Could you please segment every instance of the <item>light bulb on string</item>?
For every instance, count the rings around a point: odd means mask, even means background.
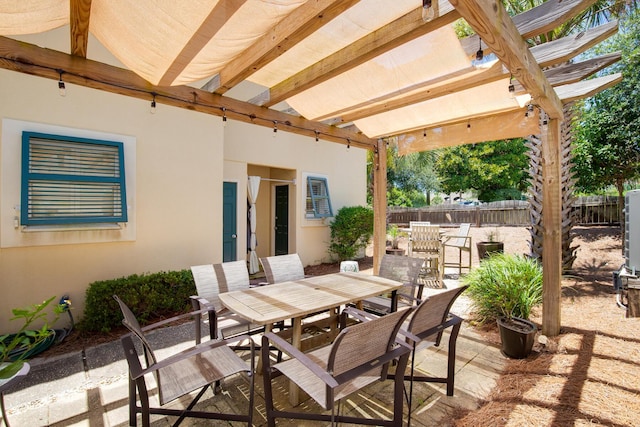
[[[470,133],[471,131],[471,125],[470,120],[467,124],[467,132]]]
[[[424,23],[431,21],[434,17],[435,14],[434,9],[432,6],[432,0],[423,0],[422,13],[422,19]]]
[[[156,94],[154,93],[152,93],[153,98],[152,99],[150,106],[150,112],[151,114],[155,114],[156,112]]]
[[[315,142],[318,143],[319,141],[319,132],[316,130],[314,130],[315,136]]]
[[[62,75],[63,73],[60,69],[59,74],[59,79],[58,83],[59,95],[63,97],[66,96],[66,88],[65,83],[62,79]]]
[[[347,147],[346,149],[348,153],[350,150],[350,140],[351,139],[347,138]]]
[[[510,76],[508,88],[509,93],[511,98],[514,98],[515,96],[515,86],[513,83],[513,75],[511,74]]]
[[[226,108],[227,107],[222,107],[222,113],[223,113],[222,117],[223,127],[226,127],[227,123]]]
[[[278,122],[277,121],[273,121],[274,125],[273,130],[273,135],[271,135],[275,138],[277,135],[278,130],[277,125]]]
[[[477,61],[481,61],[483,59],[484,55],[482,48],[482,41],[480,37],[479,38],[479,48],[477,52],[476,53],[476,59]]]

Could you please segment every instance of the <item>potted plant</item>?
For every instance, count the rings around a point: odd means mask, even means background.
[[[404,234],[399,228],[396,224],[392,224],[387,231],[388,236],[390,240],[390,245],[392,246],[386,248],[386,252],[389,254],[402,255],[404,254],[404,249],[399,249],[399,240]]]
[[[500,241],[500,237],[499,233],[497,229],[487,231],[485,235],[485,239],[476,243],[478,254],[479,259],[482,260],[488,258],[491,254],[496,253],[504,253],[504,243]]]
[[[9,320],[17,320],[22,319],[23,323],[21,328],[15,333],[0,336],[0,380],[6,380],[10,379],[22,369],[28,359],[49,347],[54,341],[56,337],[55,331],[50,328],[45,309],[55,297],[51,298],[39,304],[35,304],[28,308],[12,309],[13,317]],[[54,308],[55,322],[61,313],[68,308],[68,301],[58,305]],[[30,329],[31,325],[37,320],[43,321],[43,326],[39,329]]]
[[[536,306],[542,303],[542,268],[538,261],[521,255],[497,253],[487,259],[462,279],[463,283],[469,286],[467,293],[472,300],[475,314],[480,323],[496,321],[499,329],[502,343],[502,350],[505,355],[512,358],[525,358],[530,354],[537,329],[536,325],[529,320],[531,310]]]

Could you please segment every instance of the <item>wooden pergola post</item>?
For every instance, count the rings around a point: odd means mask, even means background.
[[[386,242],[386,218],[387,200],[386,196],[387,182],[387,154],[385,141],[379,138],[374,153],[373,178],[373,207],[374,213],[373,252],[373,268],[374,274],[378,274],[381,260],[385,252]]]
[[[542,249],[543,277],[543,300],[542,333],[548,336],[556,336],[560,333],[561,317],[561,289],[562,267],[562,200],[561,177],[561,145],[560,141],[561,129],[561,120],[549,118],[546,125],[541,126],[542,144],[542,175],[543,179],[542,202],[543,245]],[[546,122],[544,117],[542,123]]]

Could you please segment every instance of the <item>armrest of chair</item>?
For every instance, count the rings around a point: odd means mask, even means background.
[[[273,333],[269,332],[264,334],[262,338],[262,348],[266,349],[270,348],[269,341],[277,348],[291,357],[297,360],[327,385],[333,388],[339,385],[337,381],[325,370],[318,365],[304,353],[290,344],[290,343]],[[265,375],[269,372],[270,366],[269,358],[267,357],[263,362],[263,370],[265,371]]]
[[[217,315],[214,306],[206,299],[196,295],[189,296],[190,297],[194,311],[201,313],[195,315],[196,319],[195,323],[196,335],[196,344],[200,344],[201,340],[201,335],[200,322],[202,317],[202,313],[207,312],[209,317],[209,335],[210,339],[217,339]]]
[[[466,235],[468,236],[447,235],[446,235],[442,237],[442,245],[445,246],[450,246],[447,244],[449,240],[456,239],[463,239],[465,240],[464,247],[467,247],[467,243],[469,243],[469,248],[471,244],[471,240],[472,236]],[[458,247],[458,244],[454,246]]]
[[[462,324],[463,319],[458,316],[450,313],[448,319],[444,322],[436,326],[424,331],[417,335],[412,334],[412,333],[401,328],[399,333],[408,338],[414,343],[417,343],[430,336],[442,332],[446,329],[453,326]]]
[[[161,360],[143,370],[139,363],[136,350],[130,337],[134,334],[130,333],[122,337],[123,345],[126,353],[132,352],[135,356],[134,360],[137,361],[136,367],[130,363],[131,378],[135,380],[149,373],[152,373],[166,367],[181,361],[217,348],[223,346],[239,341],[248,340],[250,344],[251,360],[251,372],[253,372],[253,368],[255,364],[255,348],[253,340],[247,335],[242,335],[223,340],[214,340],[201,344],[195,346]]]

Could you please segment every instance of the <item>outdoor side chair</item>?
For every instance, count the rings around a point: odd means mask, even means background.
[[[425,261],[420,277],[422,281],[429,284],[429,287],[433,287],[442,288],[443,269],[442,262],[442,244],[439,226],[416,222],[412,222],[410,226],[410,236],[408,246],[408,255],[415,257],[424,257]]]
[[[413,385],[414,381],[421,382],[428,382],[445,383],[447,396],[453,396],[454,390],[456,345],[459,332],[463,319],[449,312],[451,307],[457,298],[466,290],[467,286],[461,286],[442,291],[432,289],[429,296],[422,301],[413,312],[407,324],[402,327],[400,333],[405,336],[407,341],[412,347],[410,375],[403,378],[411,383],[408,398],[409,412],[408,422],[410,426]],[[415,376],[415,359],[416,349],[419,343],[421,349],[440,345],[443,333],[447,328],[452,328],[449,338],[448,349],[447,375],[443,377]]]
[[[209,318],[210,335],[212,339],[225,338],[240,334],[252,334],[261,332],[265,329],[259,325],[254,325],[222,306],[218,294],[236,290],[249,289],[250,283],[248,271],[245,260],[228,262],[213,265],[211,264],[191,266],[191,269],[198,295],[191,296],[192,304],[194,311],[207,309],[215,311],[214,322]]]
[[[174,425],[178,425],[187,417],[224,420],[229,421],[244,421],[251,427],[254,402],[254,373],[255,351],[252,340],[249,364],[239,356],[228,346],[233,340],[214,340],[188,348],[161,360],[157,358],[145,334],[149,331],[188,316],[194,317],[194,312],[164,320],[142,328],[129,308],[116,294],[114,298],[118,303],[124,317],[122,322],[131,332],[121,337],[121,341],[129,368],[129,424],[134,427],[137,423],[137,413],[142,413],[142,423],[145,427],[150,425],[150,414],[177,416],[178,419]],[[244,372],[249,378],[248,414],[243,414],[199,411],[193,409],[208,388],[223,379]],[[162,406],[200,389],[186,409],[167,408]],[[154,374],[157,386],[159,407],[152,407],[149,398],[150,390],[146,378],[148,374]],[[143,366],[135,344],[134,338],[142,345],[145,361]],[[249,336],[238,336],[234,340],[246,340]],[[139,398],[140,406],[136,403]]]
[[[462,269],[471,269],[472,259],[472,239],[469,234],[470,230],[470,223],[462,223],[455,235],[448,235],[443,237],[443,264],[444,268],[449,267],[456,267],[458,270],[458,274],[462,274]],[[446,261],[446,248],[448,247],[457,248],[459,253],[457,261]],[[463,252],[468,253],[468,262],[464,262],[463,257]]]
[[[266,278],[268,284],[273,284],[287,281],[298,280],[305,277],[303,265],[298,253],[274,256],[260,258],[260,262],[263,268]]]
[[[368,298],[362,301],[362,308],[367,311],[382,315],[395,311],[399,308],[416,305],[421,301],[424,286],[418,282],[418,278],[424,263],[424,259],[420,258],[401,256],[386,254],[381,259],[378,276],[402,282],[404,285],[401,289],[397,291],[397,307],[392,307],[392,299],[387,296],[379,296]]]
[[[402,340],[398,340],[398,330],[412,310],[406,309],[366,322],[356,323],[343,329],[331,345],[304,354],[276,334],[266,333],[262,339],[263,374],[267,422],[270,427],[274,427],[276,418],[290,418],[329,422],[333,425],[337,422],[385,426],[401,426],[403,411],[403,379],[410,351],[409,346]],[[339,400],[356,392],[372,382],[386,379],[389,364],[397,360],[394,391],[393,418],[389,420],[374,418],[361,418],[339,414]],[[272,377],[283,374],[300,387],[326,410],[331,410],[331,414],[322,414],[307,412],[295,412],[276,409],[273,402]],[[272,365],[267,350],[270,345],[274,345],[290,356],[288,360]],[[371,314],[350,307],[343,310],[341,322],[343,326],[347,323],[347,315],[361,320]]]

